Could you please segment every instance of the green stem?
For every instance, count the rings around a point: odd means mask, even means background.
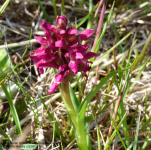
[[[78,139],[78,145],[80,149],[81,150],[89,150],[87,144],[86,135],[84,123],[84,118],[79,117],[75,110],[71,100],[69,88],[69,82],[63,83],[65,82],[62,82],[61,89],[61,93],[63,101],[68,112],[73,123],[77,133]]]
[[[78,136],[78,143],[80,150],[89,150],[87,144],[86,135],[84,122],[84,118],[81,120],[76,121],[78,122],[78,127],[77,125],[76,129]]]
[[[62,83],[61,90],[61,95],[66,108],[68,112],[75,127],[77,126],[77,124],[76,120],[77,114],[72,103],[70,96],[69,86],[69,82],[65,83]]]
[[[15,122],[18,132],[18,134],[22,134],[22,132],[19,120],[17,112],[12,100],[12,99],[3,81],[1,84],[1,86],[5,94],[10,106],[11,110],[12,111]]]
[[[62,0],[61,7],[61,15],[64,15],[64,0]]]

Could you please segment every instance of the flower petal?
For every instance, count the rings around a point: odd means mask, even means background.
[[[51,52],[51,49],[54,50],[58,51],[56,50],[60,49],[54,45],[51,44],[51,45],[46,48],[45,51],[47,52]]]
[[[93,57],[97,57],[99,55],[93,52],[89,52],[84,55],[84,59],[87,60]]]
[[[37,57],[38,56],[32,55],[28,57],[33,60],[34,63],[36,63],[40,61],[42,59]]]
[[[44,21],[40,21],[42,22],[39,22],[44,29],[45,27],[45,29],[50,31],[56,33],[56,26],[54,25],[49,24],[51,23]]]
[[[68,65],[70,67],[74,74],[77,74],[78,70],[78,64],[74,61],[70,61]]]
[[[44,73],[44,69],[40,67],[39,68],[39,73],[42,74]]]
[[[56,74],[55,77],[55,82],[63,82],[64,78],[62,74]]]
[[[83,54],[84,55],[85,54],[87,50],[90,46],[86,43],[85,45],[79,44],[77,46],[77,51]]]
[[[45,61],[51,61],[57,58],[55,54],[51,53],[43,53],[37,56]]]
[[[44,46],[48,45],[47,44],[47,40],[45,38],[41,37],[34,37],[37,41],[39,43]]]
[[[33,52],[38,55],[42,53],[45,53],[45,49],[42,47],[39,48],[35,51]]]
[[[64,70],[67,65],[63,64],[65,65],[61,65],[58,70],[58,74],[62,72],[63,70],[64,72]]]
[[[65,48],[66,46],[66,44],[62,38],[61,40],[59,40],[55,42],[55,46],[61,48]]]
[[[71,35],[78,34],[78,32],[75,28],[71,28],[68,30],[68,34]]]
[[[70,58],[69,52],[65,53],[65,56],[69,58]]]
[[[60,35],[62,36],[66,34],[66,30],[61,29],[59,32]]]
[[[46,36],[47,42],[47,46],[50,46],[53,42],[52,38],[51,37],[51,33],[47,30],[44,28],[43,29]]]
[[[46,61],[43,60],[39,61],[36,65],[37,69],[38,67],[45,68],[50,67],[58,69],[59,67],[55,64],[48,62],[44,62]]]
[[[57,88],[58,88],[60,83],[59,82],[56,82],[52,83],[52,84],[49,91],[49,95],[53,94]]]
[[[75,58],[78,59],[83,59],[84,58],[82,54],[78,52],[75,53]]]
[[[91,67],[86,63],[84,66],[84,72],[90,71]]]
[[[91,29],[87,29],[85,30],[80,33],[81,39],[82,40],[88,40],[90,37],[94,32],[95,31]]]

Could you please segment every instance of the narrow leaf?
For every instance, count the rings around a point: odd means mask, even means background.
[[[90,13],[85,16],[84,19],[81,20],[76,26],[76,28],[80,27],[90,16],[93,12],[98,6],[98,3],[97,3]]]
[[[69,85],[70,95],[72,103],[76,112],[78,113],[78,111],[80,104],[72,88],[70,84]]]
[[[141,112],[140,112],[138,121],[137,126],[135,138],[134,143],[133,150],[136,150],[137,148],[137,143],[139,130],[140,120]]]
[[[11,0],[6,0],[4,4],[1,6],[0,11],[0,15],[3,13],[10,1]]]

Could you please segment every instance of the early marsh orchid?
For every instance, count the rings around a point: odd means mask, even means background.
[[[87,52],[87,51],[89,47],[88,42],[84,45],[81,44],[81,41],[85,40],[85,41],[89,39],[90,37],[94,32],[92,29],[87,29],[82,32],[79,35],[77,30],[72,24],[72,27],[68,28],[67,27],[67,18],[64,16],[60,16],[56,18],[56,26],[49,23],[45,21],[40,22],[46,36],[46,38],[40,37],[35,37],[35,38],[40,45],[41,43],[41,47],[37,49],[34,53],[36,54],[29,57],[36,63],[36,67],[39,68],[39,73],[43,75],[44,71],[43,68],[50,67],[58,69],[58,73],[55,76],[54,82],[52,84],[50,88],[49,94],[52,95],[59,86],[61,82],[69,82],[72,76],[80,72],[86,76],[87,78],[86,72],[90,70],[90,68],[88,64],[92,62],[87,61],[91,58],[98,56],[96,53],[91,52]]]

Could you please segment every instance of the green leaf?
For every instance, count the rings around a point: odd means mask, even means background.
[[[119,32],[117,30],[114,22],[113,17],[111,18],[112,20],[113,27],[116,37],[115,36],[116,42],[119,42],[120,40],[119,35],[118,37]],[[121,43],[118,47],[119,47],[120,53],[123,53],[124,51]],[[120,29],[121,29],[121,28],[120,27]]]
[[[125,82],[126,85],[124,89],[123,95],[121,90],[120,95],[122,95],[122,97],[118,111],[119,116],[118,114],[119,118],[120,116],[124,116],[125,113],[124,102],[125,101],[128,89],[129,81],[129,73],[127,76],[127,80],[125,81],[126,83]],[[125,118],[124,117],[123,124],[123,129],[125,133],[129,132],[128,131],[127,122]],[[127,146],[131,145],[130,144],[130,140],[128,135],[126,135],[128,134],[124,134]],[[118,105],[118,103],[115,104]],[[122,84],[122,81],[121,82]]]
[[[53,4],[54,13],[55,19],[57,17],[57,13],[56,4],[56,0],[52,0]]]
[[[119,132],[117,127],[116,126],[116,125],[111,115],[111,119],[113,123],[115,129],[123,145],[125,149],[126,150],[127,149],[125,145]],[[124,120],[126,115],[124,115],[122,120]],[[125,112],[125,114],[126,114],[126,113]]]
[[[84,19],[81,20],[76,26],[76,28],[80,27],[90,16],[93,12],[98,6],[98,5],[97,3],[90,13],[85,16]]]
[[[147,40],[139,56],[137,60],[137,63],[132,67],[131,71],[135,70],[139,64],[140,63],[141,63],[144,58],[146,50],[147,50],[148,46],[150,43],[151,39],[151,35],[150,35]]]
[[[11,145],[11,141],[9,137],[1,127],[0,128],[0,132],[4,137],[7,141],[9,145]],[[0,147],[0,149],[1,149],[1,148]]]
[[[70,84],[69,85],[70,95],[72,103],[76,112],[77,114],[78,112],[78,111],[80,104],[72,88]]]
[[[6,76],[8,72],[10,64],[10,61],[8,57],[7,53],[5,49],[0,49],[0,81],[4,79]]]
[[[137,113],[139,104],[142,99],[141,97],[138,103],[134,113],[130,123],[129,125],[128,132],[130,130],[132,126]],[[143,125],[142,124],[142,126],[143,126]]]
[[[142,147],[142,150],[145,150],[149,140],[151,133],[151,129],[150,127],[148,134]]]
[[[136,150],[137,148],[137,143],[139,130],[140,120],[141,112],[140,112],[138,121],[137,126],[135,138],[134,143],[133,150]]]
[[[1,143],[0,144],[0,149],[3,150],[4,150],[4,149]]]
[[[89,149],[90,150],[91,150],[91,143],[89,133],[89,128],[87,120],[87,118],[85,118],[84,121],[85,130],[86,136],[87,145]]]
[[[4,4],[1,6],[0,11],[0,15],[3,13],[10,1],[11,0],[6,0]]]
[[[94,17],[95,16],[90,15],[88,19],[87,28],[87,29],[91,29],[93,25]],[[93,0],[89,0],[89,11],[90,13],[93,9]]]
[[[106,144],[104,149],[107,149],[108,148],[110,143],[112,142],[114,138],[116,133],[121,125],[126,116],[126,112],[118,125],[115,129],[116,129],[112,134],[110,138],[109,137],[109,142]],[[111,120],[113,121],[112,117]],[[114,121],[113,124],[114,125]],[[116,126],[114,126],[114,127],[115,127]]]
[[[19,120],[17,112],[15,107],[13,103],[13,101],[10,94],[7,89],[3,81],[1,84],[1,86],[5,94],[11,109],[15,123],[17,127],[18,133],[18,134],[22,134],[22,132]]]

